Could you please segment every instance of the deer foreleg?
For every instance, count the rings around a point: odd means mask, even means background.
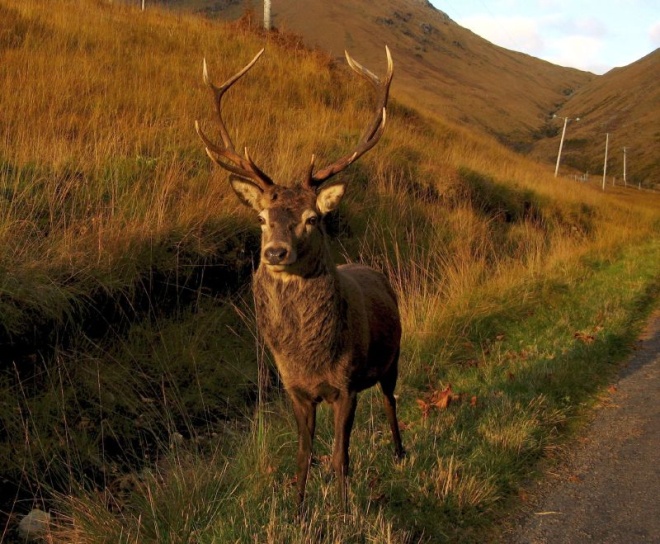
[[[338,399],[333,403],[334,417],[334,443],[332,461],[332,465],[338,479],[342,505],[346,510],[347,502],[347,482],[349,467],[349,446],[350,436],[354,420],[357,402],[357,393],[341,394]]]
[[[312,446],[314,437],[315,427],[316,405],[310,402],[304,402],[297,400],[293,400],[293,407],[298,429],[297,471],[298,505],[301,509],[304,498],[307,479],[312,457]]]

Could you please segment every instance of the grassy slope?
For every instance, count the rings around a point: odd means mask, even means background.
[[[385,0],[378,2],[341,0],[330,2],[319,0],[306,0],[303,10],[300,3],[292,0],[280,0],[273,4],[274,25],[302,34],[307,44],[319,46],[339,59],[346,48],[372,66],[382,65],[383,44],[388,44],[398,62],[397,83],[400,97],[429,114],[469,125],[471,129],[496,134],[512,144],[531,141],[531,133],[540,129],[551,113],[567,100],[567,95],[591,81],[595,76],[577,70],[557,66],[530,56],[498,47],[457,24],[443,13],[426,3],[412,0]],[[168,5],[199,9],[220,4],[211,0],[172,0]],[[242,1],[213,12],[217,16],[231,18],[238,16],[248,2]]]
[[[401,467],[390,462],[375,395],[363,395],[354,445],[356,514],[342,524],[329,486],[316,474],[310,484],[310,524],[291,524],[289,476],[293,460],[292,429],[285,402],[258,369],[249,301],[235,301],[244,319],[208,285],[167,318],[154,308],[150,319],[132,325],[127,334],[77,340],[45,359],[30,353],[31,370],[2,365],[3,469],[37,498],[53,487],[67,494],[48,506],[66,514],[56,540],[78,541],[158,539],[162,541],[249,539],[281,541],[307,534],[318,540],[405,539],[475,538],[486,530],[560,430],[595,391],[632,334],[634,319],[646,307],[657,270],[658,250],[654,242],[621,252],[623,247],[653,238],[658,217],[652,201],[640,202],[631,191],[623,203],[584,187],[554,180],[550,172],[479,136],[425,118],[394,103],[387,133],[378,148],[347,173],[352,198],[332,224],[340,236],[336,251],[385,269],[399,290],[405,329],[401,406],[409,457]],[[2,124],[0,313],[3,328],[19,339],[48,316],[50,325],[73,328],[100,292],[114,300],[133,300],[158,270],[163,283],[182,284],[212,256],[228,269],[241,259],[242,232],[254,237],[257,228],[228,192],[224,174],[210,168],[191,127],[195,118],[212,127],[209,98],[200,81],[199,58],[205,54],[218,81],[238,68],[261,46],[264,37],[196,18],[110,5],[103,1],[4,0],[0,72]],[[228,99],[228,124],[276,180],[299,179],[312,151],[324,162],[354,143],[369,115],[370,93],[320,54],[291,49],[271,38],[267,57]],[[432,411],[425,420],[416,401],[449,383],[466,397],[445,412]],[[329,420],[321,415],[319,454],[329,448]],[[594,332],[597,341],[584,345],[573,338],[574,331]]]
[[[606,131],[610,133],[610,158],[608,162],[608,173],[623,182],[623,155],[621,149],[625,146],[629,148],[627,169],[629,183],[636,184],[640,182],[649,187],[657,186],[660,175],[660,109],[660,92],[657,75],[660,69],[660,48],[645,57],[627,66],[615,69],[579,89],[560,109],[558,115],[582,118],[580,123],[572,123],[565,144],[565,163],[581,170],[602,174]],[[539,142],[534,154],[550,160],[555,155],[559,144],[559,137]]]

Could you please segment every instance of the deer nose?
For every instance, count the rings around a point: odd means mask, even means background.
[[[275,247],[270,247],[265,250],[264,255],[269,264],[274,265],[280,264],[287,257],[289,252],[287,248],[279,246],[273,246]]]

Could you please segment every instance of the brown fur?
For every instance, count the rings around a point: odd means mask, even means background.
[[[385,405],[392,430],[397,455],[403,455],[395,412],[394,387],[396,383],[401,328],[396,296],[384,275],[364,265],[350,264],[336,267],[331,259],[322,222],[314,229],[306,229],[302,218],[319,212],[315,192],[307,189],[285,189],[276,186],[263,192],[255,207],[270,223],[263,226],[262,247],[262,261],[254,277],[253,286],[259,329],[273,355],[284,384],[292,399],[299,427],[298,475],[299,499],[303,499],[311,453],[316,405],[324,401],[331,403],[335,412],[335,444],[332,464],[340,479],[340,489],[344,500],[346,492],[344,480],[348,471],[348,444],[358,392],[381,382],[385,397]],[[264,254],[265,247],[283,246],[296,256],[295,262],[285,266],[271,266]],[[272,193],[278,194],[273,202]]]
[[[253,282],[259,328],[272,352],[286,388],[291,397],[298,428],[297,478],[300,504],[303,500],[311,456],[317,404],[323,401],[331,403],[334,413],[335,437],[332,464],[339,477],[342,500],[346,506],[346,480],[349,465],[348,448],[355,412],[358,392],[379,382],[384,395],[384,404],[398,456],[403,454],[396,413],[395,391],[401,327],[395,294],[383,275],[363,265],[334,266],[329,255],[322,220],[324,215],[337,208],[344,193],[344,184],[327,185],[326,181],[346,168],[378,142],[385,128],[387,103],[393,75],[393,62],[387,46],[388,71],[384,82],[345,53],[349,66],[373,85],[380,96],[374,118],[353,151],[326,167],[315,172],[314,155],[306,178],[297,189],[278,186],[251,159],[246,148],[244,158],[237,153],[222,119],[221,102],[225,92],[257,63],[264,50],[260,51],[249,64],[219,87],[211,83],[204,62],[204,80],[212,91],[221,131],[222,145],[213,144],[196,122],[196,129],[211,159],[234,175],[231,179],[232,187],[242,202],[257,211],[262,225],[261,263]]]

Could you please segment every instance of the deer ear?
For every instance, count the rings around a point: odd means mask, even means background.
[[[322,188],[318,191],[316,203],[319,210],[322,214],[326,214],[336,209],[340,203],[345,191],[345,184],[335,184]]]
[[[264,191],[261,188],[254,184],[241,178],[235,176],[231,176],[230,179],[231,186],[238,197],[243,204],[252,208],[259,213],[263,210],[263,206],[261,204],[261,199]]]

